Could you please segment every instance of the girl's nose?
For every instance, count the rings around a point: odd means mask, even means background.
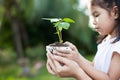
[[[96,19],[93,19],[93,25],[97,25],[97,23]]]

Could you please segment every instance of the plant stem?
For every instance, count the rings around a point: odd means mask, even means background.
[[[59,36],[59,42],[62,43],[63,43],[62,36],[62,34],[60,30],[56,27],[58,38]]]
[[[62,33],[63,32],[59,31],[60,41],[60,43],[63,43],[62,37]]]

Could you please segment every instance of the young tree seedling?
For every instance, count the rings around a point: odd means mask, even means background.
[[[63,43],[62,35],[62,31],[63,29],[68,30],[70,26],[70,23],[75,23],[75,21],[69,18],[62,18],[64,19],[60,18],[42,18],[45,20],[49,20],[52,24],[53,22],[53,24],[56,29],[56,34],[57,34],[59,39],[59,43]]]

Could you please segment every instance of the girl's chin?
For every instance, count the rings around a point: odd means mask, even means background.
[[[98,31],[99,35],[104,36],[109,34],[104,34],[99,32]]]
[[[98,34],[102,36],[106,35],[108,34],[98,31],[96,31]]]

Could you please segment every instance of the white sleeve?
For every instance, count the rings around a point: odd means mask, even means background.
[[[116,52],[120,54],[120,41],[117,42],[112,44],[114,44],[114,45],[112,49],[113,52]]]

